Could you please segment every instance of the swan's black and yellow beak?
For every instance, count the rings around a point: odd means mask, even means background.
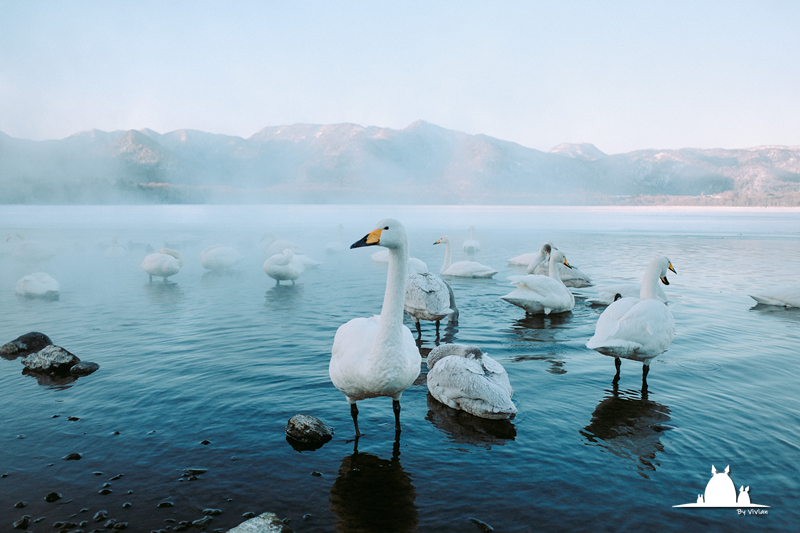
[[[563,262],[565,266],[571,269],[574,269],[569,264],[566,258],[565,257]]]
[[[671,271],[676,274],[678,274],[677,273],[670,261],[668,268]]]
[[[371,232],[358,241],[354,243],[350,246],[351,249],[361,247],[371,246],[374,245],[378,245],[380,241],[381,233],[384,230],[383,229],[376,229]]]
[[[660,278],[663,284],[665,285],[669,285],[669,282],[666,276]],[[676,270],[675,270],[670,261],[668,268],[668,269],[674,273],[677,274]]]
[[[442,242],[441,239],[438,239],[437,241],[433,243],[435,245],[440,244]]]

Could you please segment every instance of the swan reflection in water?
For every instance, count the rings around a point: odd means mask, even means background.
[[[425,419],[430,422],[452,442],[458,444],[466,444],[491,450],[492,445],[498,446],[514,440],[516,436],[516,428],[510,420],[494,420],[481,418],[460,410],[454,409],[437,401],[429,392],[427,398],[428,412]]]
[[[612,391],[605,391],[610,394],[601,401],[593,412],[591,423],[579,432],[591,443],[606,449],[615,455],[633,461],[636,465],[639,475],[649,480],[645,471],[654,471],[659,464],[656,459],[657,452],[663,452],[664,448],[660,440],[661,434],[673,427],[666,424],[670,421],[669,408],[656,402],[649,400],[647,385],[643,386],[639,395],[634,390],[618,391],[618,380],[614,380]]]
[[[374,454],[357,452],[358,438],[356,438],[353,454],[344,458],[340,467],[338,476],[331,488],[330,507],[336,517],[335,531],[342,533],[375,532],[397,533],[417,531],[419,522],[417,505],[415,505],[416,493],[411,478],[403,469],[399,459],[400,455],[399,433],[395,438],[391,460],[382,459]]]
[[[559,350],[558,342],[566,338],[566,329],[563,325],[569,322],[571,313],[561,313],[548,315],[528,315],[524,318],[515,320],[510,331],[523,342],[518,345],[521,353],[526,348],[536,348],[534,353],[511,356],[511,360],[515,362],[528,361],[545,361],[551,365],[546,371],[553,374],[564,374],[568,371],[564,368],[565,359],[555,350]]]

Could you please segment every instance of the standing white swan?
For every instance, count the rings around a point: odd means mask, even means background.
[[[474,233],[474,227],[471,225],[469,229],[470,233],[470,239],[464,241],[463,245],[463,249],[465,253],[472,254],[477,253],[481,248],[479,241],[475,240]]]
[[[758,304],[788,307],[800,307],[800,287],[782,287],[782,288],[763,293],[756,295],[750,295]]]
[[[152,254],[146,256],[141,265],[142,269],[149,274],[151,283],[153,276],[162,277],[165,283],[167,278],[178,273],[183,265],[184,261],[182,256],[179,252],[166,248],[162,248],[159,252]]]
[[[25,276],[18,281],[15,287],[15,291],[18,295],[31,298],[58,299],[60,287],[58,282],[49,275],[43,272],[37,272]]]
[[[304,265],[299,256],[294,254],[292,250],[287,248],[280,254],[276,254],[266,260],[262,268],[268,276],[276,280],[276,285],[280,285],[280,281],[285,280],[290,280],[294,286],[296,278],[297,280],[305,269]]]
[[[664,257],[656,257],[650,264],[645,273],[639,298],[629,297],[619,299],[608,306],[598,319],[594,336],[586,343],[587,347],[609,356],[615,357],[616,374],[615,379],[619,378],[621,362],[620,357],[643,362],[643,382],[649,371],[649,366],[652,359],[665,351],[673,340],[675,333],[675,323],[673,315],[664,303],[657,299],[658,279],[668,286],[667,271],[676,272],[668,258]]]
[[[476,262],[468,261],[461,261],[451,264],[451,247],[449,238],[445,235],[435,242],[434,245],[444,243],[446,249],[444,262],[440,272],[443,275],[455,277],[478,278],[490,278],[497,274],[497,271],[487,266]]]
[[[549,276],[538,275],[512,276],[508,278],[512,285],[516,285],[517,289],[499,298],[509,303],[523,308],[527,313],[548,315],[552,313],[559,313],[571,311],[575,304],[574,296],[561,280],[560,273],[558,269],[560,265],[571,268],[562,252],[554,249],[550,254],[549,267]]]
[[[219,272],[233,267],[243,259],[243,255],[233,248],[223,246],[220,244],[215,244],[203,250],[200,255],[200,262],[202,267],[206,269]]]
[[[356,437],[360,436],[357,420],[358,411],[356,402],[368,398],[387,396],[392,398],[396,432],[400,432],[400,399],[404,390],[412,384],[420,373],[421,357],[410,330],[403,324],[404,300],[408,258],[408,245],[405,229],[401,223],[393,219],[385,219],[378,223],[376,228],[350,248],[379,245],[388,248],[390,254],[386,289],[381,314],[370,318],[356,318],[339,327],[334,339],[329,370],[331,381],[337,389],[344,393],[350,405]]]
[[[428,372],[427,383],[431,395],[437,400],[452,408],[462,410],[479,417],[490,419],[504,419],[513,418],[517,410],[511,399],[513,392],[507,373],[501,364],[482,352],[479,347],[460,344],[443,344],[432,350],[427,359]]]
[[[441,278],[429,272],[421,272],[408,275],[406,281],[404,305],[404,309],[414,320],[418,334],[421,334],[420,320],[434,321],[436,325],[436,331],[439,331],[440,322],[443,318],[448,317],[454,312],[450,307],[450,291],[447,285]],[[411,260],[408,265],[411,266]]]

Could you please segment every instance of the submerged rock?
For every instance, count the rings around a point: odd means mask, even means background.
[[[99,369],[99,364],[92,362],[81,361],[76,364],[70,368],[70,374],[77,376],[83,376],[88,375],[94,372]]]
[[[292,417],[288,422],[286,429],[287,436],[301,443],[315,445],[321,445],[331,440],[335,429],[319,419],[311,416],[298,414]]]
[[[66,350],[58,346],[50,345],[37,352],[29,355],[21,360],[22,363],[28,370],[36,372],[68,372],[70,368],[81,361],[78,357]]]
[[[52,345],[52,342],[48,336],[38,332],[29,332],[0,347],[0,357],[7,359],[14,359],[21,356],[27,355],[33,352],[37,352],[49,345]]]
[[[229,530],[228,533],[292,533],[294,532],[273,513],[266,512],[256,517],[252,518]]]

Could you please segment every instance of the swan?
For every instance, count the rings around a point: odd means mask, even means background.
[[[450,307],[450,291],[447,285],[441,278],[429,272],[424,272],[408,275],[406,281],[404,305],[404,309],[414,320],[418,334],[421,334],[420,320],[435,321],[438,333],[441,320],[454,312]]]
[[[299,256],[295,255],[293,251],[287,248],[280,254],[276,254],[266,260],[263,266],[265,273],[270,277],[276,280],[276,285],[279,285],[281,280],[290,280],[294,286],[296,280],[304,272],[305,267]]]
[[[159,252],[151,254],[146,256],[141,265],[142,269],[149,274],[151,283],[153,276],[162,277],[165,283],[169,276],[177,274],[183,265],[184,261],[182,256],[179,252],[166,248],[161,248]]]
[[[125,247],[118,244],[116,237],[113,237],[105,248],[104,255],[111,258],[118,258],[126,255],[127,251]],[[103,244],[101,242],[101,247]]]
[[[549,257],[550,251],[555,247],[549,240],[543,244],[538,253],[526,253],[507,260],[510,266],[523,266],[527,267],[532,264],[537,265]]]
[[[409,276],[413,274],[419,274],[428,273],[429,271],[426,263],[421,260],[417,258],[411,257],[408,261],[408,269],[407,273]]]
[[[383,263],[389,263],[389,250],[382,250],[371,254],[371,259],[376,262]]]
[[[497,271],[487,266],[476,262],[468,261],[461,261],[451,264],[451,250],[449,238],[445,235],[435,242],[434,245],[444,243],[446,248],[444,263],[439,274],[455,277],[478,278],[490,278],[497,274]]]
[[[643,382],[649,371],[649,366],[652,359],[665,351],[673,340],[675,333],[675,323],[673,315],[664,303],[657,299],[657,286],[659,279],[668,286],[667,270],[677,273],[667,257],[656,257],[649,265],[644,275],[639,298],[629,297],[619,299],[607,307],[598,319],[594,336],[586,343],[586,347],[615,358],[617,373],[615,379],[619,378],[620,366],[620,357],[643,362]]]
[[[25,240],[25,236],[20,234],[14,235],[22,241],[15,246],[11,253],[12,256],[15,260],[26,263],[36,263],[45,261],[54,257],[56,254],[55,250],[33,241],[29,241]],[[9,241],[12,237],[8,236],[6,240]]]
[[[641,283],[630,282],[598,287],[597,289],[600,294],[596,297],[587,299],[588,302],[595,305],[609,305],[619,298],[630,297],[639,297],[641,290]],[[656,299],[664,303],[668,303],[668,299],[660,285],[656,285]]]
[[[342,243],[342,237],[341,233],[343,228],[342,224],[339,224],[337,228],[337,237],[336,241],[331,241],[326,244],[325,249],[326,254],[334,254],[339,253],[346,250],[346,246]]]
[[[479,241],[475,240],[474,235],[474,227],[471,225],[469,229],[470,233],[470,239],[466,240],[463,244],[463,249],[465,253],[472,254],[477,253],[481,248]]]
[[[513,392],[507,373],[501,364],[482,352],[479,347],[460,344],[443,344],[433,349],[428,356],[427,361],[428,368],[427,383],[430,394],[440,402],[454,409],[459,409],[478,417],[490,419],[506,419],[513,418],[517,410],[511,399]]]
[[[381,314],[370,318],[354,318],[338,328],[333,343],[329,372],[333,385],[344,394],[351,407],[356,437],[361,436],[357,421],[358,410],[356,402],[368,398],[387,396],[392,398],[396,433],[400,431],[400,399],[404,390],[413,384],[420,371],[421,357],[410,330],[403,323],[404,299],[408,257],[408,245],[405,229],[401,223],[393,219],[385,219],[378,223],[375,229],[350,247],[354,248],[377,245],[387,247],[390,253],[386,289]]]
[[[291,241],[283,240],[277,240],[274,234],[270,232],[263,233],[261,240],[261,247],[262,251],[267,257],[271,257],[282,252],[286,249],[290,249],[294,254],[298,255],[305,254],[304,250],[297,244]]]
[[[559,263],[558,268],[561,279],[564,284],[569,287],[584,287],[592,285],[591,279],[576,267],[572,265],[569,269]],[[544,258],[539,259],[543,252],[547,258],[552,250],[558,250],[549,240],[542,248],[538,256],[527,266],[527,274],[547,275],[549,271],[549,264]]]
[[[58,298],[60,287],[58,282],[49,275],[43,272],[37,272],[25,276],[18,281],[14,290],[18,295],[33,298]]]
[[[550,254],[549,267],[549,276],[538,275],[514,276],[509,277],[511,284],[517,286],[516,290],[499,298],[507,302],[525,309],[526,313],[539,314],[544,314],[568,312],[574,308],[575,302],[574,296],[561,280],[558,265],[562,264],[569,268],[571,268],[562,252],[554,249]]]
[[[767,292],[756,295],[751,295],[749,296],[759,304],[789,307],[800,307],[800,287],[785,287]]]
[[[233,267],[243,259],[243,255],[233,248],[223,246],[219,243],[205,248],[200,254],[200,262],[202,267],[208,270],[217,271],[222,271]]]

